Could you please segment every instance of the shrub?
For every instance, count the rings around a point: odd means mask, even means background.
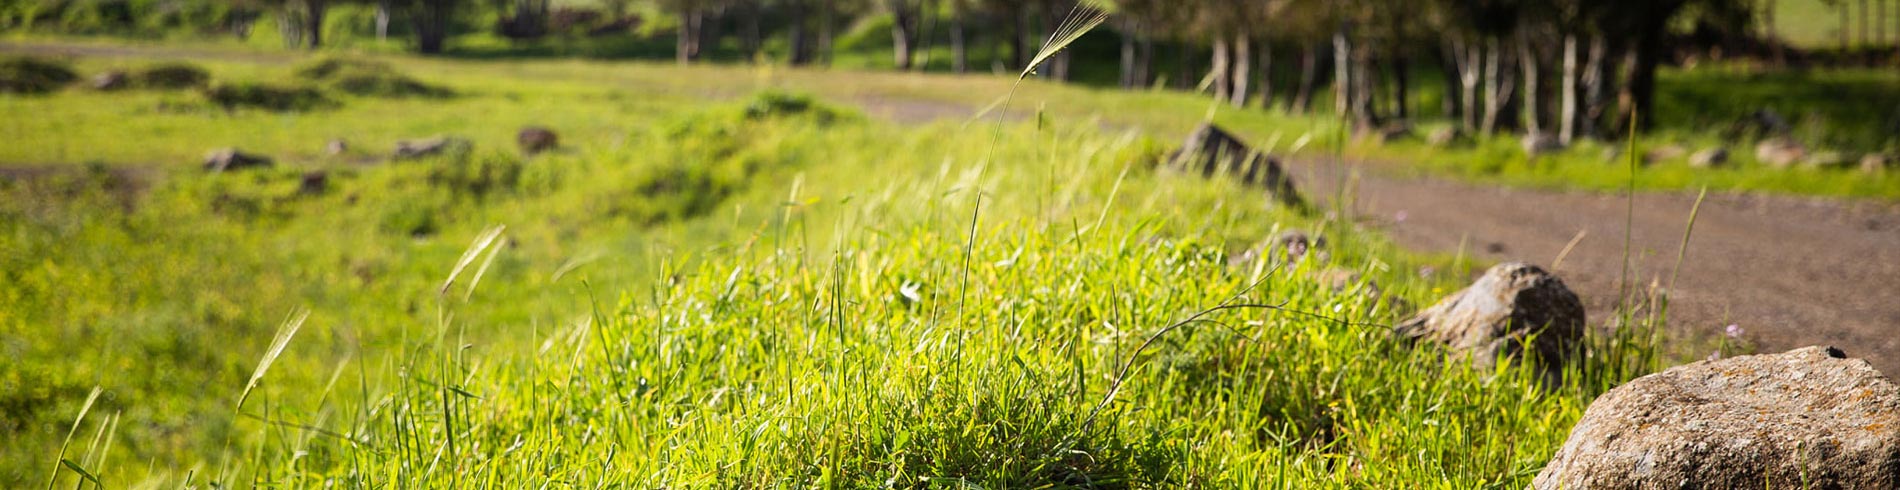
[[[745,108],[745,116],[749,119],[762,119],[780,117],[811,117],[821,123],[829,123],[846,117],[847,113],[818,102],[808,95],[787,93],[774,91],[765,91],[755,95]]]
[[[206,70],[194,65],[183,63],[164,63],[147,67],[136,74],[136,82],[139,87],[154,89],[178,89],[195,88],[205,86],[210,80],[210,75]]]
[[[211,87],[204,92],[207,100],[227,110],[248,107],[280,112],[301,111],[333,107],[338,104],[319,91],[308,87],[279,85],[263,83],[247,82],[241,83],[222,84]]]
[[[448,89],[422,82],[398,71],[386,63],[376,61],[342,58],[323,58],[299,68],[295,73],[299,78],[309,82],[324,85],[338,91],[360,96],[387,97],[446,97],[454,94]]]
[[[79,76],[66,65],[62,63],[31,57],[17,57],[0,61],[0,93],[41,94],[54,91],[76,80]]]
[[[317,82],[332,80],[341,72],[350,71],[388,72],[395,71],[387,64],[382,62],[350,58],[324,57],[302,65],[296,69],[295,74],[298,78],[308,81]]]

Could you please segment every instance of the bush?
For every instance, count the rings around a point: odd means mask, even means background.
[[[207,89],[204,93],[208,100],[228,111],[240,108],[255,108],[281,112],[302,111],[333,107],[338,104],[316,89],[307,87],[278,85],[252,82],[221,84]]]
[[[745,114],[748,119],[761,119],[781,117],[796,117],[809,116],[821,123],[829,123],[845,117],[847,113],[817,102],[811,96],[773,91],[766,91],[755,95],[752,101],[746,106]]]
[[[295,75],[299,78],[307,81],[316,82],[328,81],[333,79],[339,74],[346,71],[388,72],[395,71],[387,64],[382,62],[350,58],[324,57],[302,65],[295,70]]]
[[[147,67],[136,75],[136,83],[139,87],[154,89],[180,89],[195,88],[205,86],[210,80],[210,75],[206,70],[197,66],[185,63],[165,63]]]
[[[16,57],[0,62],[0,93],[39,94],[52,92],[78,79],[78,75],[64,63],[29,57]]]
[[[454,94],[445,88],[421,82],[398,71],[386,63],[376,61],[342,58],[323,58],[299,68],[296,72],[296,76],[308,82],[325,85],[337,91],[360,96],[387,97],[446,97]]]

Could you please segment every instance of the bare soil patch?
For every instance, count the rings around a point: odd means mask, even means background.
[[[1835,345],[1888,373],[1900,372],[1900,205],[1881,202],[1778,196],[1711,193],[1701,207],[1671,301],[1670,323],[1691,334],[1718,335],[1730,324],[1740,325],[1765,353],[1810,345]],[[1398,244],[1419,251],[1457,253],[1462,245],[1467,256],[1490,261],[1524,261],[1549,266],[1579,233],[1585,233],[1555,271],[1583,298],[1593,324],[1600,325],[1613,311],[1623,274],[1625,225],[1630,234],[1630,287],[1667,286],[1695,198],[1694,193],[1637,193],[1632,214],[1627,196],[1581,192],[1507,188],[1426,178],[1402,178],[1383,175],[1371,164],[1357,178],[1353,209],[1358,216],[1384,229]],[[1330,163],[1308,161],[1292,166],[1302,185],[1321,199],[1330,199],[1346,171]]]

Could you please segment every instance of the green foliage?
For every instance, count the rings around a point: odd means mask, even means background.
[[[0,93],[33,94],[45,94],[60,89],[76,80],[78,76],[70,67],[65,64],[35,57],[12,57],[0,61]]]
[[[278,112],[299,112],[336,107],[338,103],[318,90],[310,87],[259,82],[223,82],[205,89],[203,93],[206,100],[228,111],[243,108],[252,108]]]
[[[382,97],[446,97],[454,94],[448,89],[424,83],[398,71],[385,62],[348,58],[325,57],[306,64],[296,70],[296,76],[309,83],[324,85],[341,92],[359,96]]]
[[[179,62],[157,64],[145,67],[135,74],[135,82],[138,87],[152,89],[185,89],[202,87],[207,85],[211,78],[209,72],[201,67],[187,63]]]

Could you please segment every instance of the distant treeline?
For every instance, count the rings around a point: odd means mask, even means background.
[[[193,31],[247,37],[259,21],[268,19],[289,46],[323,47],[327,24],[334,33],[338,11],[347,16],[351,34],[410,40],[418,53],[440,53],[454,35],[484,32],[523,42],[546,38],[621,36],[671,37],[675,58],[683,64],[700,60],[718,46],[735,46],[741,59],[758,60],[769,43],[778,58],[794,65],[830,63],[839,31],[871,22],[888,27],[891,67],[922,70],[931,48],[948,48],[948,70],[971,71],[971,48],[982,47],[995,63],[1022,67],[1047,35],[1084,8],[1113,12],[1107,29],[1090,39],[1119,38],[1117,84],[1128,89],[1165,84],[1204,91],[1236,107],[1255,105],[1306,112],[1330,93],[1330,108],[1365,129],[1414,118],[1416,76],[1436,76],[1442,114],[1474,134],[1518,130],[1569,140],[1612,133],[1632,118],[1645,126],[1651,120],[1658,67],[1673,60],[1742,56],[1785,61],[1790,50],[1767,33],[1774,0],[566,0],[0,0],[0,26],[96,33]],[[1877,40],[1886,41],[1886,5],[1900,0],[1859,0],[1863,42],[1872,17]],[[1067,53],[1050,58],[1037,72],[1052,80],[1072,79],[1072,59]],[[1846,17],[1850,0],[1832,0]],[[1891,59],[1891,49],[1869,51]]]

